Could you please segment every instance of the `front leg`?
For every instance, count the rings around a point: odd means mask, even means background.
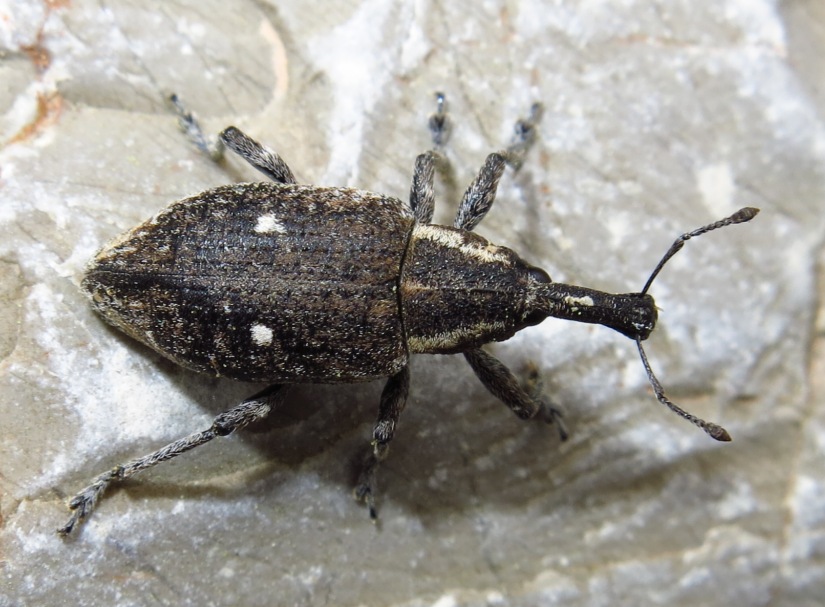
[[[454,227],[465,230],[472,231],[484,217],[490,209],[495,199],[497,188],[506,166],[506,157],[504,153],[491,153],[487,158],[477,176],[466,190],[453,223]]]
[[[514,130],[510,145],[506,148],[507,161],[513,168],[516,172],[520,169],[527,153],[535,142],[537,125],[541,119],[543,112],[543,105],[537,102],[531,106],[529,116],[524,119],[518,119],[514,127]]]
[[[489,211],[495,199],[498,184],[508,163],[517,172],[522,165],[525,155],[534,142],[536,126],[542,115],[542,105],[534,103],[528,118],[517,121],[512,142],[505,150],[490,154],[474,180],[466,190],[453,223],[454,227],[472,231]]]
[[[500,361],[480,348],[476,348],[463,353],[466,359],[479,379],[488,391],[509,407],[520,419],[529,420],[538,417],[547,423],[555,424],[558,429],[561,441],[567,440],[568,435],[567,430],[562,421],[562,413],[545,398],[537,396],[540,386],[537,372],[528,374],[528,385],[532,384],[531,395],[522,387],[513,373]]]
[[[408,365],[387,380],[382,394],[378,417],[373,432],[372,448],[364,460],[354,493],[355,497],[367,505],[370,517],[374,522],[377,518],[377,511],[375,506],[376,474],[379,463],[386,458],[389,448],[389,443],[392,439],[399,417],[405,406],[409,390],[410,375]]]

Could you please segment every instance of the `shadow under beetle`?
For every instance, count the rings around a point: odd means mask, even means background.
[[[540,109],[535,105],[530,119],[518,123],[515,141],[507,150],[491,154],[465,193],[452,227],[432,225],[435,168],[449,128],[442,95],[438,94],[438,111],[429,119],[435,150],[417,156],[409,202],[357,189],[298,185],[286,162],[232,126],[221,132],[219,148],[210,149],[196,121],[174,98],[184,128],[199,147],[216,157],[225,145],[273,181],[221,186],[175,203],[104,247],[89,264],[81,286],[104,319],[185,368],[243,381],[270,382],[271,386],[215,418],[210,428],[175,441],[156,452],[105,471],[68,503],[73,515],[58,532],[67,536],[92,510],[109,485],[268,416],[284,385],[296,383],[351,383],[387,377],[371,444],[355,492],[375,519],[374,490],[377,465],[385,457],[409,391],[409,356],[416,353],[445,354],[462,353],[484,386],[522,419],[540,418],[558,424],[563,439],[565,435],[557,409],[524,388],[503,364],[480,347],[488,342],[507,340],[520,330],[552,317],[605,325],[634,340],[658,400],[720,441],[731,440],[724,428],[695,417],[669,401],[651,369],[641,343],[655,327],[658,311],[648,289],[666,262],[692,237],[753,218],[759,210],[745,207],[729,217],[680,236],[662,258],[640,293],[612,294],[552,281],[545,271],[526,262],[508,248],[496,246],[472,232],[490,208],[507,162],[518,167],[530,142]]]

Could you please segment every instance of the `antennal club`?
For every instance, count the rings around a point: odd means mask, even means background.
[[[702,429],[710,436],[716,440],[726,442],[731,440],[729,433],[721,426],[704,420],[689,413],[668,399],[661,385],[652,370],[641,342],[642,337],[636,337],[635,339],[645,371],[658,401],[666,406],[678,415]],[[664,266],[684,245],[686,241],[716,229],[735,224],[747,222],[754,218],[758,214],[759,208],[745,207],[728,217],[684,234],[677,238],[654,269],[641,292],[642,295],[647,292],[652,283]]]

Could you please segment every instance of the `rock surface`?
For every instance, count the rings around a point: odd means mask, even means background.
[[[778,4],[767,0],[582,2],[519,1],[394,3],[381,0],[326,2],[38,2],[11,0],[0,5],[0,468],[0,605],[570,605],[815,605],[825,593],[825,316],[821,314],[825,175],[825,8],[814,0]],[[727,426],[735,441],[720,445],[655,403],[632,343],[606,329],[550,320],[490,349],[515,369],[538,363],[547,392],[564,408],[572,438],[562,445],[552,428],[520,422],[481,387],[461,357],[419,357],[413,361],[411,397],[380,479],[380,525],[374,526],[350,494],[357,457],[369,438],[382,385],[298,387],[269,426],[214,442],[110,492],[90,521],[68,542],[53,533],[66,517],[65,500],[101,471],[208,425],[212,417],[259,388],[187,373],[103,324],[77,289],[85,263],[101,244],[173,201],[223,182],[259,177],[233,158],[218,168],[188,145],[163,99],[171,90],[180,94],[211,132],[233,123],[282,154],[301,182],[354,186],[406,197],[415,156],[430,146],[426,124],[435,91],[445,91],[454,128],[447,149],[453,177],[439,184],[436,221],[449,224],[459,197],[488,153],[510,142],[512,125],[537,100],[546,106],[536,143],[520,173],[504,176],[496,205],[478,233],[514,249],[559,280],[611,291],[637,291],[674,236],[745,206],[762,207],[757,220],[689,242],[653,286],[662,314],[647,353],[671,397],[694,413]]]

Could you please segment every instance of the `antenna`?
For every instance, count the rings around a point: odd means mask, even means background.
[[[680,416],[702,429],[710,436],[716,440],[726,442],[731,440],[729,433],[719,425],[706,421],[689,413],[668,399],[660,383],[654,374],[642,345],[640,336],[635,338],[643,365],[658,401]],[[728,217],[684,234],[677,238],[654,269],[640,294],[645,294],[666,263],[683,247],[686,241],[716,229],[735,224],[747,222],[754,218],[760,210],[752,207],[745,207]]]
[[[745,207],[728,217],[684,234],[677,238],[655,268],[641,292],[643,295],[647,292],[652,283],[664,266],[677,252],[683,248],[685,242],[692,238],[720,228],[735,224],[747,222],[754,218],[758,214],[759,209],[751,207]]]

